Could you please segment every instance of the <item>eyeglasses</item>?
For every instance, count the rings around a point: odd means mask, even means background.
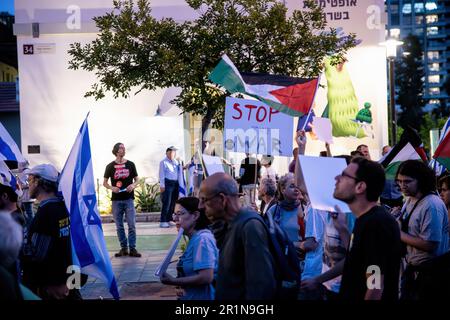
[[[347,177],[352,179],[356,181],[356,182],[360,181],[359,179],[348,174],[344,171],[342,172],[341,172],[340,176]]]
[[[403,180],[397,179],[395,180],[396,184],[401,185],[406,185],[410,184],[415,181],[417,180],[413,179],[405,179]]]
[[[172,215],[172,217],[174,220],[188,213],[189,212],[181,211],[177,211],[179,212],[174,212]]]

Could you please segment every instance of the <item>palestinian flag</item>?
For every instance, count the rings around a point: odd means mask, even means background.
[[[401,163],[407,160],[421,160],[421,158],[412,145],[408,142],[400,148],[395,148],[399,145],[397,145],[387,154],[385,158],[381,160],[381,164],[385,167],[386,180],[394,180],[398,169]],[[390,158],[389,162],[385,161]]]
[[[253,97],[279,111],[290,115],[298,117],[308,113],[312,105],[319,82],[318,78],[309,79],[294,77],[256,73],[240,73],[228,56],[224,55],[218,65],[214,68],[209,76],[210,81],[223,87],[230,93],[242,93]]]
[[[440,177],[446,168],[448,170],[449,166],[448,165],[444,165],[439,161],[435,157],[437,149],[436,148],[435,154],[430,161],[429,166],[431,168],[435,171],[436,176]],[[438,147],[440,146],[450,130],[450,119],[449,117],[441,130]],[[444,158],[441,158],[441,161],[445,163]]]
[[[433,158],[443,166],[449,170],[450,170],[450,135],[448,134],[447,134],[438,146],[433,156]]]

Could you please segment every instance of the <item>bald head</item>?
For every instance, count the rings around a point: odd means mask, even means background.
[[[219,172],[212,175],[207,178],[203,183],[205,189],[211,193],[222,193],[232,195],[238,193],[238,186],[236,181],[228,174]]]
[[[230,220],[240,211],[240,204],[238,192],[239,190],[236,181],[229,175],[225,173],[215,173],[202,182],[199,195],[200,200],[199,207],[204,208],[207,216],[211,221],[221,220],[223,219]]]

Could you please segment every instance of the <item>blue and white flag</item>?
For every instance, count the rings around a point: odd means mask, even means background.
[[[179,198],[187,196],[186,183],[183,166],[183,162],[179,162],[178,167],[178,175],[179,193]]]
[[[15,191],[17,190],[17,181],[15,177],[4,161],[0,161],[0,184],[10,187]]]
[[[189,184],[188,191],[188,195],[192,195],[194,192],[194,180],[195,170],[196,166],[193,160],[192,160],[188,168],[188,186]]]
[[[61,174],[59,188],[63,195],[66,206],[70,214],[70,220],[72,247],[73,264],[79,266],[82,273],[102,280],[106,283],[111,294],[117,301],[119,298],[119,294],[111,263],[104,239],[100,216],[97,207],[97,202],[92,163],[87,116],[80,130]]]
[[[23,156],[20,151],[17,145],[3,125],[0,122],[0,160],[16,161],[19,163],[27,164],[27,160]]]

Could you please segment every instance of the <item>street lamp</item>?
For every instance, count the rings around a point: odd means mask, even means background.
[[[402,45],[403,42],[391,38],[379,44],[385,46],[386,50],[386,56],[389,62],[389,78],[390,100],[389,104],[390,114],[389,113],[390,118],[389,120],[391,136],[390,137],[390,145],[392,146],[396,144],[396,137],[397,133],[396,127],[397,123],[396,119],[395,100],[395,88],[394,65],[394,61],[396,57],[397,53],[397,46]]]

